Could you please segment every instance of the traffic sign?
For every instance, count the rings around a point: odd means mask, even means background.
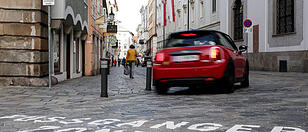
[[[243,23],[243,26],[246,28],[251,28],[253,25],[253,23],[251,19],[245,19]]]
[[[54,5],[55,4],[55,0],[43,0],[43,5],[46,6]]]

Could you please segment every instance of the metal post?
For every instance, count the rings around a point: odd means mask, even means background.
[[[186,1],[188,1],[187,6],[187,12],[188,10],[187,14],[188,12],[187,17],[187,30],[189,30],[189,19],[190,15],[189,17],[190,11],[189,4],[189,0]]]
[[[151,57],[147,57],[147,67],[146,82],[146,90],[151,91],[151,85],[152,77],[151,79],[152,75],[152,62]]]
[[[108,97],[108,90],[107,92],[108,88],[108,83],[107,85],[108,81],[108,77],[107,73],[108,75],[107,69],[108,71],[108,65],[107,67],[108,63],[108,60],[106,59],[102,59],[101,62],[101,97]]]
[[[163,26],[163,48],[165,45],[165,26]]]
[[[53,60],[52,59],[52,55],[51,51],[52,53],[51,47],[52,49],[51,34],[51,7],[49,4],[48,9],[48,44],[49,60],[49,88],[52,88],[52,64]]]

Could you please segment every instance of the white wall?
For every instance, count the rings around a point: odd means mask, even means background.
[[[304,29],[304,39],[302,43],[302,46],[303,44],[305,48],[303,49],[308,50],[308,1],[306,0],[304,0],[304,6],[303,4],[304,9],[303,13],[304,11],[304,16],[303,20],[304,22],[303,21],[304,25],[303,23]]]
[[[267,0],[250,0],[249,2],[248,0],[247,14],[247,18],[250,18],[253,22],[254,25],[259,25],[259,52],[265,52],[266,50],[265,48],[267,44],[267,42],[265,39],[268,33],[266,26],[267,20],[266,18],[267,14],[266,10],[267,4],[268,3]],[[253,52],[253,33],[248,33],[248,50],[249,52]],[[259,8],[256,8],[257,7]]]

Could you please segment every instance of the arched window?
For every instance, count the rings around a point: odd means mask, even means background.
[[[243,40],[243,8],[241,0],[236,0],[234,5],[233,8],[233,12],[234,18],[233,22],[234,26],[233,24],[234,32],[234,40]]]
[[[294,24],[294,0],[278,0],[277,3],[277,20],[276,33],[279,34],[284,34],[288,33],[293,32],[295,31]]]

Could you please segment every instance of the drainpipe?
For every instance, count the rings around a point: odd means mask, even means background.
[[[189,0],[186,1],[188,1],[187,6],[187,12],[188,10],[187,14],[188,12],[187,17],[187,30],[189,30],[189,17],[190,19],[189,15],[190,9],[189,4]]]

